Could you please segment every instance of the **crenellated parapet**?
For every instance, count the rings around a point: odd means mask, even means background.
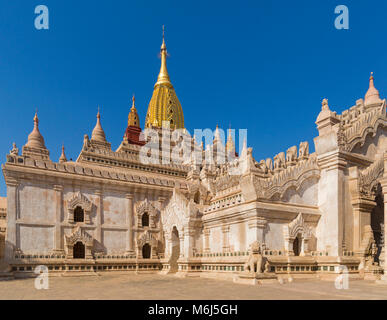
[[[304,181],[314,177],[319,178],[320,174],[320,170],[318,166],[316,154],[310,154],[307,159],[302,159],[295,164],[274,172],[269,178],[262,178],[254,176],[253,182],[257,196],[257,198],[264,199],[271,199],[275,194],[279,194],[281,198],[288,188],[293,187],[297,190],[300,188]]]
[[[287,149],[286,153],[282,152],[278,153],[273,159],[269,158],[256,163],[256,166],[262,170],[266,174],[270,176],[283,170],[290,167],[294,166],[303,161],[309,159],[309,143],[305,141],[306,142],[301,142],[299,146],[299,151],[297,155],[297,146],[293,146]]]

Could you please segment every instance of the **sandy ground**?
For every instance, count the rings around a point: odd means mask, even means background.
[[[379,285],[372,281],[355,280],[349,281],[349,288],[338,290],[332,281],[298,281],[282,284],[278,283],[259,285],[254,286],[234,283],[230,281],[215,280],[202,278],[181,278],[171,275],[146,274],[138,275],[133,274],[117,275],[108,274],[100,276],[80,277],[57,277],[49,278],[49,289],[35,289],[35,279],[19,279],[4,281],[0,281],[0,299],[131,299],[173,299],[177,300],[184,299],[203,299],[207,300],[220,299],[296,299],[301,300],[314,299],[387,299],[387,285]]]

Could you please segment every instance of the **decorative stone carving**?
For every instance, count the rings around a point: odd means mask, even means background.
[[[373,138],[376,134],[378,127],[387,127],[386,110],[386,102],[384,99],[382,104],[365,110],[360,107],[356,107],[350,112],[347,110],[342,113],[341,120],[342,131],[340,140],[342,147],[346,142],[346,147],[343,148],[347,151],[350,151],[357,145],[363,146],[367,136],[371,135]]]
[[[16,144],[14,141],[13,146],[13,147],[11,151],[10,150],[10,154],[17,155],[19,155],[19,150],[16,146]]]
[[[92,254],[93,246],[93,237],[91,236],[85,231],[81,229],[80,225],[77,225],[73,230],[73,231],[69,236],[65,235],[65,236],[66,258],[71,259],[73,259],[73,252],[74,246],[77,242],[81,242],[85,247],[85,258],[87,259],[91,259],[93,258]]]
[[[287,225],[283,226],[283,231],[285,242],[285,248],[286,252],[290,255],[294,254],[292,246],[294,241],[299,234],[301,238],[301,250],[300,255],[305,255],[309,252],[308,247],[308,242],[312,236],[312,232],[310,227],[306,224],[303,218],[302,213],[299,213],[297,217]]]
[[[157,227],[157,223],[158,211],[152,203],[147,199],[145,199],[145,200],[136,205],[137,225],[138,227],[142,227],[142,217],[144,213],[148,213],[150,220],[150,228],[155,228]]]
[[[81,207],[84,211],[84,223],[89,224],[91,223],[91,218],[92,202],[84,195],[80,192],[76,192],[71,199],[67,201],[68,217],[68,222],[70,223],[74,223],[74,211],[77,207]]]
[[[286,160],[287,164],[294,164],[297,159],[297,147],[295,146],[293,146],[289,148],[286,153]]]
[[[298,159],[304,159],[308,158],[309,154],[309,143],[305,141],[306,142],[301,142],[299,146],[299,155]]]
[[[82,150],[86,151],[90,148],[91,144],[90,146],[90,141],[88,135],[86,134],[85,133],[84,138]]]
[[[337,136],[337,144],[339,148],[339,150],[344,151],[349,151],[348,145],[347,138],[346,136],[341,122],[340,122],[338,127]]]
[[[315,155],[311,155],[308,160],[300,162],[293,166],[290,166],[283,170],[275,173],[271,176],[267,178],[262,178],[255,176],[253,178],[253,182],[258,198],[267,199],[271,199],[275,194],[279,194],[280,197],[282,197],[288,188],[293,187],[298,190],[305,181],[312,178],[320,178],[320,172],[317,161]]]
[[[270,172],[271,171],[273,170],[273,162],[271,158],[267,158],[266,161],[266,166]]]
[[[224,191],[225,190],[238,186],[240,182],[240,176],[238,175],[231,175],[231,176],[226,174],[226,175],[221,176],[217,179],[215,181],[215,186],[216,192]]]
[[[376,188],[384,172],[384,162],[382,158],[377,160],[371,165],[366,169],[359,173],[359,191],[360,195],[373,200],[375,198]]]
[[[149,244],[151,247],[151,257],[153,258],[157,258],[157,249],[158,241],[154,234],[154,233],[149,230],[145,230],[145,231],[141,233],[138,235],[136,243],[137,247],[137,256],[141,258],[142,258],[142,249],[145,244]]]
[[[274,158],[274,170],[277,171],[284,167],[285,167],[285,153],[283,152],[279,152]]]
[[[244,266],[244,271],[251,274],[259,274],[263,273],[263,259],[262,250],[259,242],[258,241],[254,241],[250,246],[250,254],[247,261]]]

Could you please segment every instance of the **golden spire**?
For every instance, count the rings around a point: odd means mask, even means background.
[[[59,163],[67,162],[67,160],[64,149],[65,149],[63,143],[62,145],[62,151],[61,155],[59,159]]]
[[[365,96],[364,103],[366,105],[376,104],[381,102],[379,94],[379,91],[375,88],[374,84],[374,80],[373,73],[372,71],[370,76],[369,83],[369,88]]]
[[[171,85],[172,87],[167,69],[166,58],[167,60],[167,51],[165,42],[164,25],[163,26],[162,39],[162,43],[160,51],[161,59],[161,65],[160,70],[157,81],[155,85],[160,84],[164,84]]]
[[[97,121],[96,125],[93,130],[92,133],[91,140],[93,140],[103,142],[107,142],[106,139],[104,131],[102,128],[100,121],[100,114],[99,107],[98,105]]]
[[[165,122],[169,122],[168,128],[172,129],[184,128],[184,117],[182,108],[169,77],[166,64],[167,54],[164,31],[164,25],[163,27],[163,37],[160,51],[161,59],[161,65],[159,75],[155,84],[152,97],[148,107],[145,123],[145,128],[156,127],[162,127]]]
[[[132,101],[132,106],[129,113],[128,118],[128,126],[134,126],[140,128],[140,124],[138,114],[135,105],[135,97],[133,94]]]
[[[29,134],[27,143],[26,144],[27,147],[31,147],[43,149],[46,149],[45,142],[44,144],[44,139],[39,130],[39,120],[37,114],[37,110],[36,112],[33,120],[34,122],[34,126],[33,131]]]

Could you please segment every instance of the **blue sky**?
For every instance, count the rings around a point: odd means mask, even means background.
[[[322,98],[328,97],[330,108],[339,112],[354,105],[356,100],[363,97],[367,89],[370,70],[374,72],[376,85],[383,98],[387,83],[386,53],[387,45],[385,40],[387,3],[383,1],[332,1],[328,0],[296,1],[91,1],[15,0],[0,2],[0,151],[2,164],[14,141],[21,148],[32,128],[34,112],[38,108],[40,127],[53,161],[57,161],[63,142],[68,158],[76,159],[81,148],[84,134],[90,134],[95,124],[97,105],[101,107],[103,128],[114,149],[120,144],[126,126],[132,93],[136,94],[136,102],[142,126],[160,66],[161,25],[165,24],[167,48],[169,52],[168,67],[171,79],[183,107],[186,129],[223,127],[248,128],[248,142],[257,160],[272,156],[306,139],[311,145],[317,132],[314,122],[320,110]],[[49,30],[38,30],[34,28],[35,6],[43,4],[49,8],[50,21]],[[338,30],[334,28],[335,6],[345,4],[349,10],[349,30]],[[6,190],[2,177],[0,185],[0,195],[5,195]]]

